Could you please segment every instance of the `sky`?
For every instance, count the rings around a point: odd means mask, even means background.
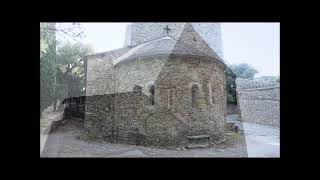
[[[255,77],[264,76],[280,76],[280,23],[221,23],[221,28],[223,52],[224,58],[228,64],[248,63],[260,72]],[[81,23],[85,29],[86,37],[83,41],[90,44],[94,48],[96,53],[107,51],[123,47],[125,39],[125,32],[126,26],[130,23]]]

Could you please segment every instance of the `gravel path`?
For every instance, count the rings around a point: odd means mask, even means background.
[[[45,145],[43,145],[43,138],[41,138],[43,150],[40,157],[280,157],[280,128],[276,127],[243,122],[237,121],[236,116],[228,116],[228,120],[236,123],[240,128],[244,130],[244,135],[232,133],[226,133],[229,140],[228,145],[218,147],[214,147],[183,150],[171,150],[140,146],[108,143],[104,142],[91,142],[89,143],[75,138],[81,134],[81,122],[74,120],[68,120],[53,133],[48,136]]]
[[[237,115],[231,115],[227,116],[227,122],[231,123],[235,123],[239,128],[240,129],[244,131],[246,144],[247,146],[248,157],[280,157],[280,127],[277,127],[259,124],[244,122],[239,121]]]
[[[247,146],[248,154],[249,157],[280,157],[280,128],[271,126],[261,125],[250,123],[243,122],[244,129],[246,142]]]
[[[102,142],[90,142],[90,143],[80,140],[76,138],[81,132],[81,124],[75,121],[71,120],[64,125],[60,127],[53,133],[49,135],[46,143],[44,149],[41,154],[41,157],[247,157],[247,151],[244,137],[238,134],[232,133],[227,133],[230,140],[230,145],[226,146],[203,148],[183,150],[172,150],[162,149],[140,146],[131,145],[117,144]]]

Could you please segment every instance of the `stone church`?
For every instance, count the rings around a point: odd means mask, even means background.
[[[125,44],[123,48],[118,49],[85,57],[86,79],[86,95],[84,125],[86,135],[94,139],[101,138],[110,142],[152,146],[169,148],[174,147],[187,147],[191,138],[207,138],[210,144],[224,139],[224,133],[226,110],[226,82],[225,71],[226,65],[222,58],[220,25],[216,23],[132,23],[127,29]]]

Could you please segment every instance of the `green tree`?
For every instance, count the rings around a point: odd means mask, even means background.
[[[55,64],[56,45],[55,34],[54,27],[55,29],[55,24],[53,23],[41,23],[40,26],[40,112],[50,105],[53,101],[54,97],[54,82],[56,73]],[[44,27],[48,27],[49,29],[44,28]]]
[[[78,23],[60,24],[62,23],[40,23],[40,112],[49,106],[53,103],[55,110],[56,108],[56,102],[58,93],[57,90],[61,89],[61,85],[57,84],[57,75],[59,66],[56,57],[57,37],[63,38],[70,37],[74,40],[84,37],[84,32],[82,26]]]
[[[258,71],[250,65],[245,63],[240,63],[242,64],[231,65],[230,67],[233,72],[238,78],[242,78],[249,79],[253,80],[256,73],[257,75]]]
[[[227,67],[225,72],[226,78],[226,84],[227,98],[227,102],[230,103],[237,103],[236,98],[236,81],[235,83],[236,76],[232,71],[230,68],[231,67]]]
[[[57,74],[58,80],[57,78],[57,83],[59,87],[57,87],[57,92],[59,99],[63,99],[67,97],[75,97],[84,95],[85,85],[85,77],[83,57],[94,52],[92,46],[78,42],[73,44],[68,42],[67,42],[59,46],[58,45],[57,54],[58,70]]]

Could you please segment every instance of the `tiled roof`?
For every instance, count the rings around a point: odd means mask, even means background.
[[[219,61],[223,62],[223,60],[212,51],[214,50],[207,52],[201,51],[194,46],[190,45],[191,44],[186,44],[180,41],[175,40],[169,36],[165,36],[165,37],[150,41],[146,43],[138,45],[134,47],[126,53],[118,58],[114,60],[114,64],[118,64],[117,63],[126,61],[140,57],[147,57],[159,55],[183,55],[198,56],[202,57],[213,58]]]

